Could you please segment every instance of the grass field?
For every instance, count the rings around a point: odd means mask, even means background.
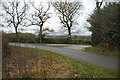
[[[11,54],[8,55],[3,58],[3,78],[116,78],[118,77],[118,73],[115,71],[111,70],[101,67],[94,65],[89,64],[84,62],[81,62],[79,61],[65,56],[55,53],[45,50],[41,50],[30,48],[15,47],[11,47]]]
[[[95,53],[97,54],[109,56],[118,57],[120,56],[120,52],[119,54],[117,51],[110,51],[112,52],[108,51],[103,51],[102,49],[95,47],[88,47],[84,49],[86,50],[84,51]]]

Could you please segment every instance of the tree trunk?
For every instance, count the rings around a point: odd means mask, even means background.
[[[15,27],[15,32],[17,37],[18,32],[17,31],[17,27]]]
[[[15,27],[16,39],[17,42],[18,40],[18,34],[17,27]]]
[[[42,42],[42,27],[41,25],[40,30],[39,36],[40,42],[41,44]]]
[[[68,28],[68,35],[71,39],[71,28]]]
[[[15,27],[15,32],[17,37],[18,32],[17,31],[17,27]]]
[[[71,43],[71,28],[68,28],[68,43]]]

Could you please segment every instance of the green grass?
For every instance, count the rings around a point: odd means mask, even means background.
[[[95,47],[89,47],[85,48],[85,51],[94,53],[107,56],[119,57],[119,56],[120,52],[119,54],[117,51],[111,51],[113,52],[108,51],[104,51],[103,53],[103,50],[99,48]]]
[[[54,53],[50,51],[44,50],[42,50],[43,54],[44,55],[48,56],[48,55],[53,57],[53,59],[56,59],[56,63],[58,60],[58,63],[63,63],[64,64],[65,63],[70,65],[71,70],[70,74],[72,74],[67,76],[70,77],[76,77],[76,76],[80,78],[116,78],[117,76],[117,72],[112,70],[108,69],[98,66],[90,64],[85,62],[81,62],[75,59],[67,57],[68,56],[59,55],[61,54]],[[66,70],[67,72],[67,69]]]
[[[27,76],[27,77],[32,78],[117,78],[118,73],[116,71],[108,69],[94,65],[87,63],[78,61],[78,60],[61,55],[50,51],[44,50],[35,49],[31,48],[15,47],[12,46],[12,48],[15,48],[13,49],[19,51],[19,54],[16,53],[14,53],[14,56],[12,56],[14,59],[15,55],[16,54],[17,54],[18,57],[15,58],[16,60],[16,64],[18,64],[20,62],[26,62],[27,63],[23,65],[26,65],[28,67],[29,71],[23,74],[22,73],[21,71],[21,75],[17,76],[19,77],[20,76],[23,78]],[[17,61],[17,59],[19,59],[18,61],[19,61],[18,63]],[[15,52],[17,51],[13,51]],[[22,69],[24,69],[23,67]],[[20,55],[21,54],[23,55]],[[15,66],[15,63],[14,64]]]

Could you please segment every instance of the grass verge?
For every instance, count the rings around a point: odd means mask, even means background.
[[[12,45],[11,50],[11,54],[4,57],[3,62],[3,78],[116,78],[118,77],[118,73],[115,71],[111,70],[101,67],[94,65],[93,65],[73,59],[59,54],[51,52],[51,51],[35,49],[31,48],[13,47]]]
[[[109,51],[103,51],[102,49],[95,47],[89,47],[85,48],[85,51],[94,53],[107,56],[119,57],[120,55],[120,53],[116,52],[118,51],[114,51],[110,52],[111,51],[107,52]]]

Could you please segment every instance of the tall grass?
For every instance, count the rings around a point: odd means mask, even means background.
[[[9,42],[7,36],[6,38],[6,34],[4,33],[2,33],[2,56],[3,58],[7,56],[8,55],[10,55],[10,49],[8,43]]]

